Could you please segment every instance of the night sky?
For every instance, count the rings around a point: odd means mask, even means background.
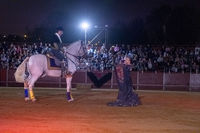
[[[144,18],[149,14],[152,9],[160,6],[164,4],[171,5],[171,6],[188,5],[195,8],[200,8],[200,0],[103,0],[95,1],[89,0],[85,1],[81,0],[25,0],[0,0],[0,7],[1,10],[0,15],[0,33],[24,34],[27,28],[32,28],[36,27],[41,24],[45,24],[49,17],[56,13],[62,15],[62,17],[66,17],[60,22],[63,26],[70,25],[74,27],[78,27],[79,23],[86,18],[88,20],[94,25],[102,25],[106,24],[111,25],[115,25],[117,21],[129,22],[131,20],[138,17]],[[59,20],[54,19],[58,22]]]

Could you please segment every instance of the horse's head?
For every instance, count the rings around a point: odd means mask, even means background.
[[[79,42],[81,43],[80,46],[81,44],[79,51],[78,51],[80,56],[85,57],[87,54],[87,44],[86,44],[82,41]]]
[[[73,43],[71,43],[67,48],[66,46],[65,53],[66,54],[72,55],[78,57],[83,57],[87,55],[87,47],[84,43],[84,42],[80,40],[78,41],[77,41]]]

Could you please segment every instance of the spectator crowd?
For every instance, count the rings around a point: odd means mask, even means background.
[[[88,46],[88,59],[80,59],[80,69],[95,70],[100,71],[109,70],[113,69],[113,65],[117,64],[123,60],[126,55],[131,58],[132,71],[151,71],[156,72],[160,71],[171,72],[192,72],[199,73],[200,67],[200,47],[191,47],[193,48],[187,47],[163,46],[157,47],[159,46],[143,45],[114,45],[110,48],[106,48],[104,44],[100,45],[93,44]],[[51,44],[45,43],[30,43],[19,44],[3,42],[0,42],[0,69],[5,69],[7,68],[12,69],[16,69],[25,58],[32,55],[37,54],[45,54],[49,49]]]

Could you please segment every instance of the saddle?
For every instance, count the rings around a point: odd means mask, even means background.
[[[65,77],[66,74],[69,74],[67,66],[68,67],[67,63],[66,65],[67,62],[63,62],[58,59],[50,53],[48,53],[46,54],[47,60],[47,66],[49,70],[61,70],[62,76],[63,77]]]
[[[46,54],[47,61],[47,65],[49,70],[61,70],[61,66],[62,62],[56,58],[57,57],[50,55],[52,54],[47,53],[49,54]]]

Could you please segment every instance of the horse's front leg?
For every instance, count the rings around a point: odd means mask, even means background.
[[[66,87],[67,91],[66,95],[68,102],[70,102],[74,100],[71,94],[70,89],[71,91],[71,87],[72,75],[71,74],[67,74],[66,77]]]

